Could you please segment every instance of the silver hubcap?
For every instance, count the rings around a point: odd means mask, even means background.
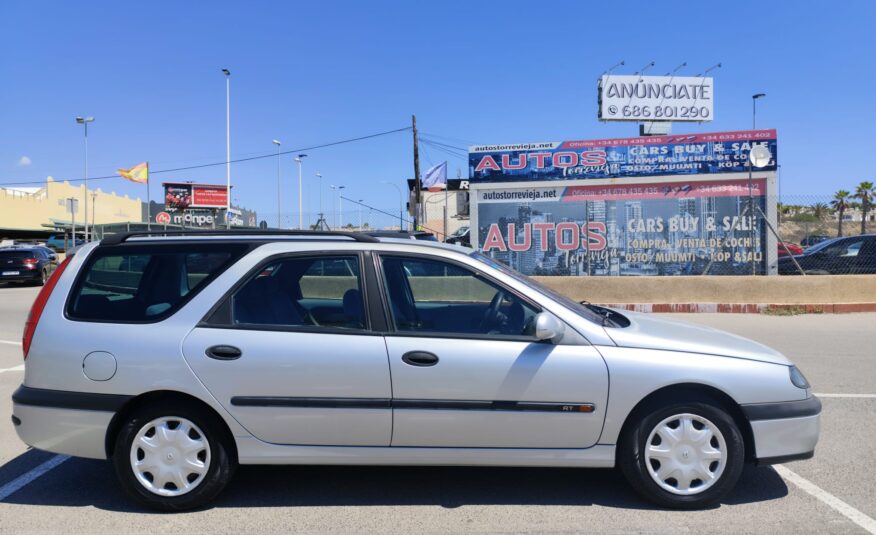
[[[661,421],[652,431],[645,444],[645,460],[648,471],[653,480],[662,488],[673,494],[682,495],[690,495],[704,492],[718,481],[724,470],[727,458],[727,449],[725,439],[717,426],[707,419],[694,414],[685,413],[672,416]]]
[[[133,472],[141,485],[154,494],[170,497],[186,494],[198,486],[203,480],[210,466],[210,446],[203,432],[191,421],[180,417],[168,416],[155,419],[143,426],[132,441],[130,460]]]

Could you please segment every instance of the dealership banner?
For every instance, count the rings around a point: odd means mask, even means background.
[[[688,175],[744,172],[748,170],[748,155],[753,146],[764,146],[772,154],[769,163],[758,171],[775,171],[777,167],[777,140],[776,129],[696,134],[685,134],[612,139],[470,146],[469,151],[469,179],[471,183],[613,178],[673,175]]]
[[[671,182],[546,188],[487,189],[477,191],[477,244],[484,253],[528,275],[649,275],[750,274],[753,260],[759,273],[764,273],[766,233],[757,218],[748,217],[749,191],[755,204],[764,210],[766,179],[761,175],[752,181],[751,191],[747,180],[675,181]]]

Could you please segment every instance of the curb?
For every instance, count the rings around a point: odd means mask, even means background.
[[[624,310],[647,313],[720,313],[789,314],[855,313],[862,312],[876,312],[876,303],[858,303],[814,304],[810,303],[798,304],[730,303],[642,303],[636,304],[627,303],[623,304],[606,304],[602,306]]]

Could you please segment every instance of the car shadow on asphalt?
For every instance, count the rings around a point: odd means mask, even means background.
[[[618,471],[605,469],[547,468],[418,467],[273,466],[244,466],[239,468],[228,487],[216,500],[204,508],[220,508],[429,505],[452,508],[468,505],[536,505],[585,506],[596,505],[615,508],[649,510],[658,508],[638,497]],[[148,512],[126,498],[117,484],[109,462],[72,458],[7,498],[4,503],[70,507],[92,506],[100,509],[121,512]],[[722,503],[728,505],[738,505],[778,499],[788,495],[788,487],[772,468],[747,466],[737,486]],[[8,463],[34,464],[21,459],[42,452],[31,451]]]

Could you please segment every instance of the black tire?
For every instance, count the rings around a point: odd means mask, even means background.
[[[149,508],[161,511],[181,511],[196,508],[213,500],[227,485],[236,469],[236,461],[231,454],[233,450],[221,423],[215,415],[197,406],[188,406],[175,403],[162,402],[141,408],[130,416],[122,425],[117,435],[112,460],[118,482],[127,495],[137,502]],[[195,488],[179,496],[162,496],[147,489],[137,478],[131,465],[131,450],[133,441],[142,428],[154,420],[163,417],[176,417],[188,420],[200,429],[209,446],[210,463],[205,474]]]
[[[732,417],[719,407],[710,404],[697,402],[684,402],[671,404],[640,416],[637,422],[628,429],[621,438],[618,448],[618,465],[633,488],[644,498],[660,506],[675,509],[696,509],[703,508],[716,504],[735,486],[742,472],[745,456],[743,437]],[[687,413],[704,418],[715,425],[723,436],[726,447],[726,458],[723,470],[716,481],[709,487],[699,493],[683,495],[673,493],[657,484],[649,472],[644,453],[647,439],[656,426],[669,417]]]
[[[35,285],[37,286],[41,286],[45,285],[45,284],[48,279],[48,273],[46,269],[41,270],[41,275],[39,279],[35,281]]]

